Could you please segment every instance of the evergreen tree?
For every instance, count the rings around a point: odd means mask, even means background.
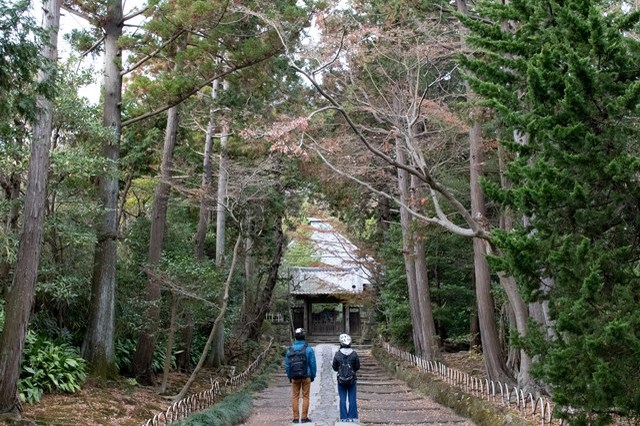
[[[526,218],[524,226],[494,238],[503,255],[497,263],[517,278],[526,298],[548,300],[553,327],[551,339],[544,338],[546,329],[530,335],[526,343],[529,352],[540,357],[534,372],[551,387],[556,404],[572,408],[559,414],[578,424],[607,424],[613,414],[637,418],[640,414],[640,369],[640,312],[636,309],[640,294],[640,207],[638,125],[640,100],[638,23],[640,14],[613,9],[611,2],[594,0],[515,0],[505,5],[484,1],[475,12],[482,18],[464,20],[471,32],[468,41],[478,50],[473,58],[463,61],[471,75],[473,88],[486,99],[510,133],[501,141],[515,157],[507,169],[513,188],[502,190],[490,186],[491,194],[507,206],[513,207]]]

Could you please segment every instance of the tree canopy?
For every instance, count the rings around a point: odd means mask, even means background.
[[[640,320],[636,306],[639,295],[640,213],[638,126],[640,99],[638,40],[634,35],[640,17],[638,13],[618,9],[610,1],[538,1],[516,0],[504,5],[486,2],[476,11],[478,15],[464,20],[470,30],[469,43],[478,50],[465,62],[474,88],[494,111],[503,127],[501,142],[513,156],[505,173],[512,186],[505,190],[489,184],[490,193],[496,200],[521,214],[525,225],[494,237],[503,254],[495,263],[516,277],[527,300],[547,300],[551,317],[553,338],[545,339],[546,330],[537,327],[524,344],[531,353],[540,356],[534,372],[553,389],[554,398],[559,404],[572,407],[574,415],[586,422],[595,418],[607,419],[613,413],[637,417],[640,398],[637,387],[640,340]]]

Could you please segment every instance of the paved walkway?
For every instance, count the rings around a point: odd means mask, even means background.
[[[457,415],[450,410],[413,391],[402,382],[390,376],[375,360],[368,351],[357,351],[361,361],[361,369],[358,373],[358,386],[357,397],[360,419],[363,425],[447,425],[474,426],[472,422]],[[309,417],[314,421],[309,426],[353,425],[355,423],[338,423],[338,401],[336,376],[331,367],[333,356],[339,347],[329,344],[321,344],[314,347],[318,369],[316,380],[311,384]],[[249,426],[269,426],[290,424],[291,416],[291,387],[282,368],[273,378],[268,388],[254,396],[254,412],[244,425]]]

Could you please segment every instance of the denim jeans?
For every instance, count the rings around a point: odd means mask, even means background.
[[[343,386],[338,383],[339,404],[340,414],[340,420],[354,419],[358,419],[358,413],[356,399],[356,394],[357,386],[355,382],[352,386],[348,387]],[[348,409],[347,406],[347,400],[348,402]]]

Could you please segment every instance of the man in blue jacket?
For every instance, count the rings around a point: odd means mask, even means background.
[[[294,333],[295,341],[292,346],[287,351],[285,359],[285,367],[287,376],[292,386],[292,397],[293,423],[308,423],[312,421],[308,417],[310,385],[314,380],[316,376],[316,363],[315,354],[312,348],[308,346],[305,340],[305,331],[301,328],[297,328]],[[300,412],[299,403],[302,395],[302,416],[300,419]]]

